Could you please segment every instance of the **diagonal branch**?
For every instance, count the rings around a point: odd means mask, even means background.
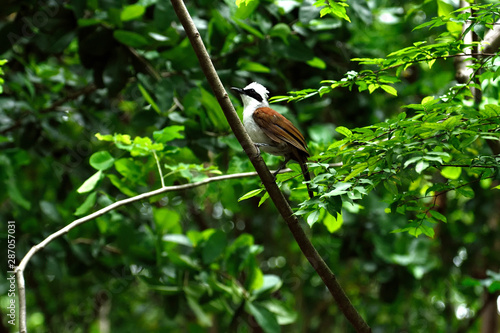
[[[219,78],[199,33],[182,0],[171,0],[174,9],[187,35],[198,58],[201,67],[213,92],[219,103],[236,137],[249,157],[271,198],[281,215],[286,222],[301,250],[326,285],[344,315],[351,323],[358,332],[371,332],[370,328],[354,307],[338,282],[335,276],[318,253],[300,225],[297,216],[293,215],[291,208],[278,187],[268,169],[245,130]]]

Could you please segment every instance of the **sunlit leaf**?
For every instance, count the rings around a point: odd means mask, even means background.
[[[390,94],[396,96],[397,96],[397,91],[394,87],[387,85],[381,85],[380,87],[385,91]]]
[[[93,175],[84,182],[77,190],[77,192],[81,194],[89,192],[95,189],[100,180],[104,177],[104,176],[101,169]]]
[[[343,219],[342,214],[338,213],[337,214],[337,218],[332,215],[328,213],[326,213],[326,215],[323,221],[323,223],[327,228],[327,230],[331,233],[333,233],[339,229],[340,229],[343,223]]]
[[[238,201],[242,201],[253,197],[259,195],[264,189],[262,188],[258,188],[260,189],[255,189],[245,194],[238,199]]]
[[[460,167],[454,167],[446,166],[448,167],[444,167],[441,171],[441,173],[445,178],[454,180],[459,178],[461,174],[462,170],[462,168]]]
[[[339,133],[347,137],[353,136],[352,135],[352,131],[347,128],[343,126],[337,126],[335,130]]]
[[[124,7],[120,15],[120,19],[123,21],[127,21],[137,19],[141,17],[144,13],[145,11],[145,7],[140,5],[129,5]]]

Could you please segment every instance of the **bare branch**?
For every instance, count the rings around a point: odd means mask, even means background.
[[[153,153],[156,163],[158,170],[161,183],[163,189],[165,187],[164,178],[162,170],[158,157],[155,150]]]
[[[185,184],[174,186],[163,187],[157,190],[145,193],[116,202],[93,213],[82,218],[76,220],[59,230],[50,235],[38,244],[33,246],[23,258],[15,270],[17,283],[19,292],[19,325],[21,333],[27,333],[26,301],[24,273],[26,267],[31,258],[38,252],[44,248],[55,239],[66,234],[71,230],[84,223],[103,215],[108,212],[129,204],[168,192],[185,190],[220,181],[248,177],[253,177],[257,176],[257,172],[247,172],[213,177],[194,183]],[[284,169],[280,173],[292,172],[292,169]]]

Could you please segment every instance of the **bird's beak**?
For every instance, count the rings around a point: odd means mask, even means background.
[[[234,87],[229,88],[234,91],[239,93],[240,94],[244,93],[243,92],[243,89]]]

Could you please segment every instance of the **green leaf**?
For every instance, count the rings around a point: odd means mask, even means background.
[[[397,91],[394,87],[387,85],[381,85],[380,87],[385,91],[390,94],[396,96],[397,96]]]
[[[462,116],[452,116],[444,121],[443,124],[447,130],[453,130],[458,125],[462,122]]]
[[[258,189],[252,190],[242,196],[238,199],[238,202],[251,198],[261,193],[265,189],[262,188]]]
[[[354,167],[352,172],[347,176],[344,179],[345,182],[357,176],[364,171],[367,167],[367,163],[362,163],[358,165],[357,165]]]
[[[176,125],[172,125],[174,126],[169,126],[162,129],[163,130],[153,132],[153,138],[156,142],[160,143],[164,143],[177,139],[182,139],[186,136],[180,132],[183,132],[185,128],[184,126]]]
[[[241,20],[237,19],[234,21],[238,24],[237,25],[244,29],[251,34],[259,38],[260,39],[265,39],[265,36],[259,31],[255,28]]]
[[[461,140],[459,148],[462,149],[470,145],[476,140],[480,137],[477,134],[475,135],[466,136],[465,139],[460,138],[462,139]]]
[[[81,193],[86,193],[91,191],[94,190],[98,183],[104,176],[102,172],[102,170],[100,170],[97,172],[85,181],[77,190],[78,193],[83,194]]]
[[[16,178],[15,180],[14,176],[5,180],[5,184],[7,191],[6,191],[9,197],[10,198],[17,204],[24,208],[25,210],[29,210],[31,206],[31,204],[22,194],[17,185]]]
[[[191,248],[193,247],[193,245],[189,238],[186,235],[182,234],[167,234],[162,236],[162,241],[165,242],[173,243],[185,246]]]
[[[283,282],[280,277],[277,276],[277,275],[267,274],[263,276],[263,282],[262,286],[254,291],[255,296],[256,295],[260,295],[266,293],[272,293],[278,291],[281,287],[283,283]]]
[[[430,212],[431,216],[438,220],[439,220],[446,223],[447,222],[447,218],[445,216],[438,212],[434,210],[433,210],[428,211]]]
[[[132,149],[130,151],[131,155],[134,156],[146,156],[150,154],[154,151],[161,151],[164,149],[164,145],[161,143],[153,143],[151,139],[147,137],[135,137],[133,143]]]
[[[205,109],[209,119],[215,129],[223,131],[229,128],[228,122],[224,115],[218,102],[214,95],[201,87],[200,86],[201,98],[201,102]]]
[[[409,165],[418,161],[424,160],[422,156],[416,156],[411,158],[406,161],[405,160],[404,167],[405,168]]]
[[[324,194],[322,197],[327,197],[338,196],[344,194],[346,194],[349,190],[351,188],[352,184],[351,182],[344,183],[338,182],[340,183],[336,183],[332,188],[332,190]]]
[[[337,126],[335,130],[339,133],[347,137],[353,136],[352,135],[352,131],[347,128],[343,126]]]
[[[262,197],[261,198],[259,202],[258,207],[259,207],[270,197],[268,192],[266,191]]]
[[[378,82],[385,83],[396,83],[401,81],[397,78],[397,77],[385,75],[381,75],[378,79]]]
[[[463,196],[467,198],[474,198],[475,195],[474,192],[470,186],[461,186],[456,188],[457,193],[458,193]]]
[[[288,38],[292,31],[288,24],[283,23],[279,23],[272,27],[273,28],[269,31],[269,35],[275,37],[279,37],[286,45],[290,44],[288,42]]]
[[[149,45],[149,43],[148,39],[144,37],[140,34],[134,32],[122,30],[114,30],[113,32],[113,36],[116,40],[125,45],[130,46],[134,48],[142,48],[148,45]]]
[[[121,143],[125,145],[131,145],[132,143],[131,136],[127,134],[115,134],[113,137],[114,142],[117,143]]]
[[[257,62],[245,60],[246,59],[241,59],[238,61],[238,65],[240,69],[240,70],[249,72],[260,73],[270,73],[271,69]]]
[[[444,178],[455,180],[459,178],[461,174],[462,168],[460,167],[454,167],[446,166],[448,167],[444,167],[441,171],[442,176],[446,177]]]
[[[445,130],[445,127],[443,123],[425,122],[426,123],[421,123],[421,127],[424,129],[426,129],[434,131]]]
[[[315,7],[327,6],[323,8],[322,8],[320,12],[320,16],[322,17],[329,14],[332,14],[336,16],[349,22],[351,22],[346,12],[346,7],[348,6],[347,4],[343,2],[339,2],[319,0],[314,3]]]
[[[484,110],[482,110],[488,117],[492,117],[499,116],[500,114],[500,106],[495,104],[487,104],[486,106],[485,104]]]
[[[209,264],[216,260],[224,251],[227,245],[227,237],[225,233],[220,230],[216,230],[208,239],[203,245],[202,254],[202,259],[204,264]]]
[[[182,291],[180,286],[174,286],[158,285],[154,285],[150,284],[149,283],[148,288],[152,290],[157,291],[162,295],[174,295],[178,294]]]
[[[421,225],[419,228],[423,233],[425,235],[431,238],[434,238],[435,232],[433,228],[429,226],[425,225]],[[417,234],[416,237],[418,236]]]
[[[120,15],[121,22],[122,21],[127,21],[139,18],[143,15],[145,11],[145,7],[140,5],[135,4],[133,5],[129,5],[124,7]]]
[[[422,228],[417,226],[418,227],[410,227],[407,229],[408,233],[416,238],[423,233],[423,232]]]
[[[236,4],[238,8],[239,7],[243,5],[245,5],[245,6],[251,3],[252,2],[259,2],[256,0],[236,0]]]
[[[374,92],[374,91],[380,87],[378,84],[370,84],[369,83],[368,88],[370,94]]]
[[[259,325],[262,330],[267,333],[276,333],[281,332],[280,327],[274,314],[268,310],[263,306],[256,302],[246,302],[245,307],[246,311],[254,317],[256,321]]]
[[[329,146],[328,149],[329,150],[342,146],[347,143],[350,142],[346,139],[342,139],[344,140],[340,140],[336,141]]]
[[[92,193],[88,195],[84,202],[78,207],[74,213],[75,216],[81,216],[86,214],[95,204],[97,196],[97,192],[92,192]]]
[[[326,69],[326,63],[321,59],[317,57],[312,58],[314,59],[309,60],[306,62],[309,66],[320,69]]]
[[[436,22],[433,21],[426,21],[425,23],[421,24],[414,28],[413,27],[413,31],[424,28],[425,27],[432,25]]]
[[[415,171],[420,174],[421,173],[426,169],[429,167],[429,163],[423,160],[421,160],[416,164]]]
[[[246,281],[246,286],[249,291],[253,291],[258,289],[262,287],[264,282],[264,276],[256,261],[255,256],[252,255],[249,262],[247,263],[250,269],[249,268],[249,273]]]
[[[316,210],[312,212],[307,216],[307,222],[309,226],[311,226],[317,222],[319,218],[320,212],[319,210]]]
[[[113,135],[103,135],[99,133],[96,133],[95,136],[99,141],[113,141],[114,139],[113,140]]]
[[[337,217],[336,218],[332,215],[327,212],[325,217],[323,221],[323,223],[327,228],[327,230],[331,233],[333,233],[338,230],[342,226],[343,222],[343,217],[341,213],[337,213]]]
[[[237,19],[246,20],[255,10],[259,5],[260,1],[258,0],[236,0],[236,4],[238,8],[234,14],[233,18]],[[219,19],[223,19],[222,15]]]
[[[284,302],[274,298],[270,298],[272,299],[266,300],[261,302],[262,305],[270,311],[277,316],[277,320],[280,325],[288,325],[296,322],[297,318],[297,313]]]
[[[399,193],[398,190],[397,185],[394,181],[390,180],[387,180],[383,182],[384,187],[388,190],[391,194],[396,195]]]
[[[493,281],[488,288],[488,291],[493,294],[493,293],[497,293],[495,292],[500,291],[500,281]]]
[[[158,106],[155,102],[151,96],[143,86],[142,86],[139,82],[138,87],[141,93],[144,98],[159,115],[161,112]]]
[[[199,324],[204,327],[208,327],[212,325],[212,321],[210,317],[203,309],[199,303],[193,296],[187,295],[186,294],[187,302],[188,304],[191,309],[195,315]]]
[[[178,212],[171,209],[165,208],[153,208],[153,214],[155,226],[156,230],[159,235],[162,235],[166,233],[177,234],[182,233],[182,228],[180,224],[181,216]]]
[[[89,162],[92,167],[97,170],[106,170],[113,166],[115,160],[114,159],[108,151],[102,151],[94,153],[91,157],[90,156]]]
[[[107,176],[110,180],[113,185],[121,192],[126,195],[130,197],[137,195],[138,193],[129,187],[130,182],[126,181],[126,179],[120,179],[117,175],[113,174],[108,174]]]
[[[238,62],[239,69],[244,71],[260,73],[269,73],[271,72],[270,68],[263,65],[259,63],[250,61],[244,59],[240,59]]]
[[[426,106],[437,102],[439,101],[435,99],[434,96],[427,96],[423,98],[421,102],[422,105],[426,105]]]
[[[130,181],[135,182],[143,178],[143,175],[141,167],[139,163],[135,161],[131,158],[123,158],[115,161],[115,167],[118,172],[124,177]]]

